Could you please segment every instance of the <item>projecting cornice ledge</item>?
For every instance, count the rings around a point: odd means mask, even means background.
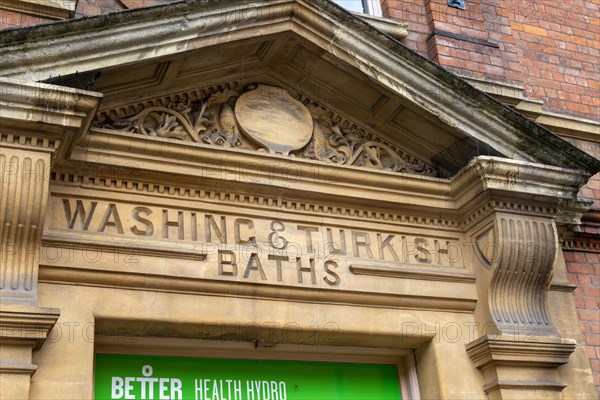
[[[514,338],[485,336],[467,345],[467,352],[476,367],[482,371],[485,381],[484,390],[490,398],[522,398],[521,395],[527,391],[535,390],[537,395],[547,398],[562,398],[561,392],[567,386],[561,382],[556,368],[567,363],[571,354],[575,351],[576,341],[569,339],[556,339],[515,341]]]
[[[387,34],[393,38],[400,41],[404,40],[408,35],[408,24],[394,19],[374,16],[368,14],[358,13],[354,13],[354,15],[373,26],[380,31]]]
[[[15,305],[4,303],[0,312],[0,343],[14,342],[16,343],[31,342],[35,350],[40,348],[58,319],[60,314],[60,310],[53,308],[44,308],[31,306]]]
[[[80,140],[88,131],[99,106],[103,94],[41,83],[16,80],[9,78],[0,78],[0,106],[2,110],[0,114],[0,147],[18,148],[56,153],[52,156],[59,159],[67,158],[76,142]]]
[[[587,172],[583,171],[489,156],[479,156],[455,176],[451,184],[452,190],[456,197],[457,208],[461,208],[471,201],[479,194],[483,192],[489,193],[491,197],[509,197],[513,200],[521,199],[529,201],[534,200],[541,203],[545,203],[556,207],[561,202],[576,201],[579,189],[587,182],[588,176]]]

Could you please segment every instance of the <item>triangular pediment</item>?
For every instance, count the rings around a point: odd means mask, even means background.
[[[104,109],[99,112],[94,123],[94,129],[111,130],[237,150],[274,153],[296,158],[318,161],[341,166],[350,166],[420,174],[427,176],[442,176],[440,172],[430,160],[418,157],[350,119],[337,113],[299,92],[289,92],[282,87],[264,83],[242,85],[239,80],[143,101],[125,106]]]
[[[234,150],[269,151],[336,164],[371,167],[445,177],[453,174],[477,155],[491,155],[594,172],[600,168],[598,161],[474,88],[461,79],[404,47],[400,43],[327,0],[262,0],[251,2],[234,0],[185,2],[76,21],[63,22],[0,35],[0,75],[72,86],[91,84],[90,88],[104,95],[96,121],[96,127],[218,146],[229,146]],[[268,145],[257,131],[260,123],[243,122],[243,118],[261,120],[241,111],[240,101],[261,87],[280,90],[303,107],[294,111],[310,115],[312,127],[300,124],[277,136]],[[235,143],[222,125],[228,118],[239,133]],[[298,141],[297,147],[287,148],[285,143]],[[321,142],[318,136],[319,131],[327,131]],[[268,133],[274,135],[275,124]]]

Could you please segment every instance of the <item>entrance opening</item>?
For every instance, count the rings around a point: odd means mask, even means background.
[[[379,399],[383,400],[418,399],[418,392],[412,352],[398,349],[358,348],[331,346],[314,346],[281,344],[270,348],[258,348],[250,343],[224,342],[188,339],[150,338],[136,338],[96,337],[95,379],[94,396],[96,400],[117,399],[268,400],[310,400]]]

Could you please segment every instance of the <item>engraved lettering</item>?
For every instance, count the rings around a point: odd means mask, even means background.
[[[76,200],[76,206],[75,210],[73,214],[71,212],[70,200],[67,199],[63,199],[63,208],[65,216],[68,229],[73,229],[76,221],[79,216],[80,223],[84,231],[87,231],[88,229],[98,203],[96,202],[91,202],[91,206],[89,212],[87,212],[81,200]]]
[[[282,222],[278,221],[272,221],[270,227],[272,232],[268,235],[268,240],[270,244],[274,249],[278,249],[282,250],[286,248],[288,244],[288,240],[278,234],[285,231],[285,226]]]
[[[152,210],[146,207],[135,207],[132,212],[132,217],[137,221],[144,225],[141,230],[137,225],[132,226],[130,229],[133,234],[140,236],[152,236],[154,232],[154,227],[153,223],[148,219],[144,217],[149,216],[153,214]],[[139,215],[142,213],[146,215],[144,216]]]
[[[251,244],[256,245],[256,239],[254,229],[254,223],[251,219],[239,218],[234,221],[234,231],[235,243],[242,244]],[[246,237],[247,238],[242,239],[241,230],[241,225],[245,225],[247,230],[250,232]]]
[[[173,252],[180,246],[196,245],[204,253],[209,253],[207,260],[212,260],[215,276],[225,279],[229,277],[248,279],[284,284],[315,286],[332,288],[339,287],[345,271],[345,257],[350,257],[375,260],[388,266],[414,263],[441,266],[461,266],[465,256],[461,251],[461,242],[449,236],[445,238],[442,232],[432,233],[435,237],[424,237],[407,234],[395,229],[388,232],[384,230],[353,230],[332,225],[326,227],[312,222],[272,220],[259,216],[246,217],[239,214],[232,216],[220,215],[198,209],[185,209],[111,202],[59,197],[51,199],[58,208],[63,208],[64,216],[50,219],[50,229],[102,232],[108,235],[127,235],[131,238],[140,238],[177,239],[196,243],[173,244]],[[120,216],[125,214],[129,215],[125,221]]]
[[[359,250],[361,247],[365,249],[368,257],[373,260],[373,255],[371,249],[371,243],[370,238],[368,233],[364,232],[356,231],[352,231],[353,253],[354,257],[360,257],[360,252]]]
[[[282,282],[283,280],[282,265],[282,261],[289,261],[289,257],[287,256],[278,255],[270,254],[269,256],[268,254],[268,259],[276,262],[277,274],[277,278],[278,282]]]
[[[382,241],[382,235],[378,233],[377,236],[379,254],[379,258],[384,261],[385,257],[385,249],[387,248],[392,257],[395,261],[399,261],[399,257],[396,252],[391,242],[395,237],[395,235],[389,235],[386,239]]]
[[[446,241],[446,248],[441,248],[440,244],[438,240],[434,240],[435,258],[437,264],[439,265],[443,264],[442,260],[445,259],[449,259],[449,251],[448,249],[450,245],[450,241]]]
[[[332,229],[327,227],[326,231],[327,237],[326,251],[327,251],[331,254],[347,255],[345,233],[344,229],[339,229],[339,246],[336,246],[333,237]]]
[[[297,257],[296,259],[297,275],[298,283],[303,283],[303,273],[309,272],[311,275],[311,283],[316,285],[316,277],[315,264],[314,259],[310,258],[308,260],[309,267],[302,267],[302,257]]]
[[[213,216],[214,215],[207,214],[205,217],[205,234],[206,242],[212,242],[212,232],[214,232],[218,239],[220,243],[227,244],[226,229],[226,219],[223,215],[221,218],[221,227],[218,226]]]
[[[404,236],[401,237],[402,258],[402,262],[407,263],[408,261],[408,247],[407,238]]]
[[[306,248],[308,253],[313,253],[313,247],[312,232],[316,232],[320,231],[318,227],[310,226],[298,225],[297,228],[298,230],[305,231],[306,237]]]
[[[236,256],[233,251],[225,250],[218,250],[218,271],[219,275],[224,276],[230,276],[237,277],[238,273],[238,269],[236,261]],[[229,267],[226,271],[225,266]]]
[[[170,221],[169,218],[167,209],[162,209],[162,224],[163,225],[162,230],[163,238],[168,239],[169,237],[169,227],[177,227],[178,231],[178,236],[179,240],[185,240],[184,229],[183,211],[178,211],[177,221]]]
[[[249,278],[251,271],[258,271],[260,274],[262,280],[267,280],[267,277],[262,267],[262,265],[259,258],[257,253],[252,253],[250,256],[244,275],[244,278]]]
[[[325,276],[323,279],[328,285],[333,286],[338,286],[341,282],[341,280],[338,274],[331,269],[333,268],[337,269],[339,267],[337,263],[336,262],[332,260],[327,260],[329,261],[325,261],[324,266],[325,272],[330,276]]]
[[[116,227],[118,234],[124,234],[124,232],[120,218],[118,212],[116,205],[114,203],[110,203],[105,214],[100,226],[99,232],[104,232],[107,226]],[[111,222],[111,218],[113,219]]]
[[[197,241],[198,239],[198,232],[197,219],[197,215],[194,211],[193,213],[192,211],[190,219],[191,235],[191,240],[193,241]]]
[[[416,260],[423,263],[431,263],[432,261],[431,256],[431,252],[427,248],[429,244],[428,240],[423,238],[415,238],[414,242],[417,252],[415,256]]]

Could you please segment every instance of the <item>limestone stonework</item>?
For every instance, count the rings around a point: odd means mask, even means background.
[[[598,160],[399,43],[405,34],[388,36],[389,24],[353,15],[326,0],[186,1],[0,33],[0,145],[3,169],[2,216],[0,387],[2,398],[61,399],[94,398],[94,355],[101,353],[391,363],[398,366],[402,398],[479,399],[595,398],[596,394],[560,242],[580,226],[587,204],[577,199],[578,191],[600,168]],[[511,98],[511,89],[503,86],[499,97]]]
[[[2,107],[0,126],[0,160],[2,168],[2,184],[0,190],[0,217],[3,222],[0,226],[1,248],[0,269],[0,351],[2,355],[0,363],[0,396],[7,399],[23,399],[29,396],[30,378],[37,368],[32,362],[32,350],[39,349],[60,315],[60,309],[38,306],[38,279],[41,243],[49,193],[49,175],[53,161],[69,156],[70,150],[89,128],[101,96],[72,89],[0,78],[1,103]]]

